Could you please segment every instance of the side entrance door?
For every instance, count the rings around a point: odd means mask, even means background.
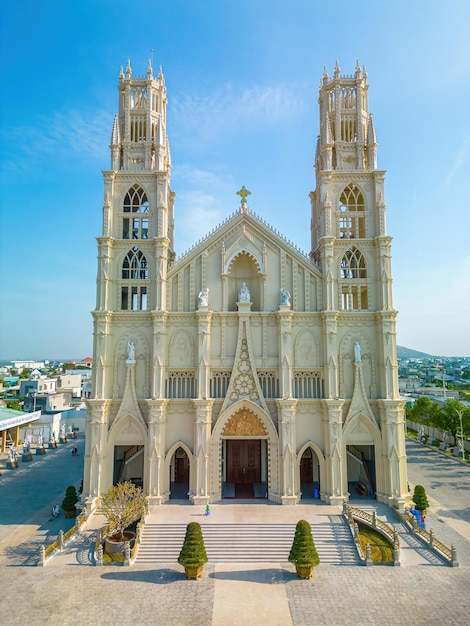
[[[227,440],[227,483],[257,483],[261,482],[261,440]]]

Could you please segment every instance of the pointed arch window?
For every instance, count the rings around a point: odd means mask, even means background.
[[[138,184],[134,184],[128,191],[124,199],[123,208],[123,213],[141,214],[130,217],[123,217],[123,239],[148,239],[149,227],[149,219],[147,215],[141,215],[149,213],[149,203],[146,194]]]
[[[362,193],[355,184],[351,183],[343,190],[340,197],[337,214],[338,224],[338,237],[342,239],[361,238],[365,238],[365,205],[364,198]]]
[[[134,311],[141,310],[147,310],[147,285],[136,283],[133,281],[143,281],[148,279],[148,264],[145,255],[137,247],[133,247],[127,254],[123,261],[121,278],[126,281],[126,284],[121,286],[121,309]]]
[[[368,290],[366,261],[361,251],[354,247],[350,247],[345,253],[340,263],[339,281],[340,309],[345,310],[363,310],[368,309]]]

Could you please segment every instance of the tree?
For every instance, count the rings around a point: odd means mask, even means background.
[[[312,568],[320,564],[320,559],[315,546],[310,525],[307,520],[299,520],[296,525],[295,535],[288,559],[291,563],[295,564],[298,575],[303,577],[300,572],[302,568],[310,568],[310,574],[306,576],[310,579]]]
[[[453,399],[448,399],[444,406],[440,407],[433,419],[433,425],[452,434],[454,441],[454,446],[457,442],[457,434],[460,430],[461,421],[460,416],[462,416],[462,436],[470,431],[470,410],[460,401]]]
[[[416,508],[421,511],[425,511],[429,506],[429,504],[424,487],[421,485],[416,485],[414,490],[412,499],[415,504]]]
[[[201,525],[196,522],[190,522],[187,526],[185,538],[178,559],[178,563],[185,567],[188,576],[188,569],[198,569],[208,562],[208,559],[204,543]]]
[[[19,401],[15,400],[7,400],[6,403],[7,408],[18,411],[22,411],[22,407]]]
[[[125,541],[124,531],[129,525],[143,515],[145,504],[145,497],[141,488],[136,486],[132,482],[128,481],[110,487],[106,493],[101,498],[101,503],[98,511],[107,518],[108,523],[113,525],[117,537],[119,541]]]
[[[433,417],[438,409],[439,405],[426,396],[421,396],[415,403],[413,407],[410,412],[410,416],[412,420],[420,422],[431,420],[432,421]]]

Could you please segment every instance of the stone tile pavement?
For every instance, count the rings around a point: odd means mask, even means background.
[[[44,567],[35,566],[29,550],[52,534],[57,520],[49,520],[48,512],[68,485],[81,480],[81,467],[72,464],[64,449],[57,456],[47,455],[48,461],[56,463],[54,478],[42,480],[39,465],[29,464],[23,475],[0,476],[0,613],[2,626],[16,626],[24,623],[74,625],[126,624],[243,626],[280,625],[418,625],[451,624],[456,626],[470,624],[470,499],[463,494],[468,494],[470,471],[449,459],[438,477],[433,468],[433,452],[421,447],[409,449],[410,484],[419,482],[432,492],[433,502],[427,519],[435,528],[437,537],[448,544],[457,543],[461,568],[451,568],[430,557],[423,548],[408,537],[409,547],[402,542],[403,563],[401,567],[377,567],[320,565],[309,582],[297,579],[293,567],[287,563],[257,564],[206,564],[202,580],[186,582],[182,569],[176,563],[120,567],[94,567],[90,565],[94,531],[90,529],[80,541]],[[269,505],[221,505],[212,506],[213,521],[254,519],[297,520],[304,516],[337,514],[337,508],[319,504],[284,507]],[[17,489],[26,495],[31,485],[43,496],[42,503],[34,501],[37,511],[10,511],[9,499],[18,506]],[[202,515],[202,507],[167,505],[151,513],[172,519]],[[393,511],[369,500],[364,506],[374,505],[380,517],[394,517]]]

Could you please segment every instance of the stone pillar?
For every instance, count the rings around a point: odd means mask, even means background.
[[[210,453],[211,431],[211,416],[213,404],[213,400],[199,399],[201,400],[192,400],[195,408],[194,437],[195,476],[192,482],[195,486],[194,495],[192,499],[194,504],[209,504],[211,492],[209,463]]]
[[[108,477],[108,482],[112,483],[112,465],[109,469],[105,467],[106,459],[105,453],[107,441],[107,402],[100,400],[89,400],[87,403],[88,413],[87,418],[83,492],[88,514],[92,512],[99,501],[99,497],[104,490],[102,485],[106,485],[106,474]]]
[[[342,415],[344,400],[324,400],[324,404],[326,408],[326,416],[324,422],[325,452],[326,462],[326,480],[322,482],[321,489],[325,489],[324,497],[328,503],[334,505],[341,505],[347,498],[347,470],[345,464],[343,464],[344,444],[342,437]]]
[[[403,400],[382,400],[378,402],[380,409],[380,425],[382,437],[382,464],[376,463],[377,469],[377,499],[394,507],[403,513],[411,498],[407,488],[407,475],[405,441],[405,429],[406,421]],[[375,454],[379,454],[378,449]]]
[[[149,506],[161,504],[165,499],[163,492],[163,473],[165,453],[166,408],[169,400],[148,400],[146,402],[149,409],[148,416],[148,458],[146,483],[148,487],[148,498]]]
[[[281,462],[281,504],[297,504],[300,498],[299,493],[299,473],[297,465],[296,442],[296,425],[295,414],[298,400],[285,399],[276,401],[279,413],[279,431]]]
[[[210,369],[209,365],[210,361],[210,325],[212,314],[209,310],[209,306],[200,306],[196,312],[196,316],[198,321],[198,335],[199,339],[198,346],[198,398],[205,399],[210,397],[210,382],[209,375]]]
[[[280,395],[281,398],[293,398],[292,385],[292,374],[291,370],[293,361],[292,354],[292,326],[293,313],[288,305],[280,305],[277,314],[278,319],[279,347],[279,361],[282,366],[282,371]]]

